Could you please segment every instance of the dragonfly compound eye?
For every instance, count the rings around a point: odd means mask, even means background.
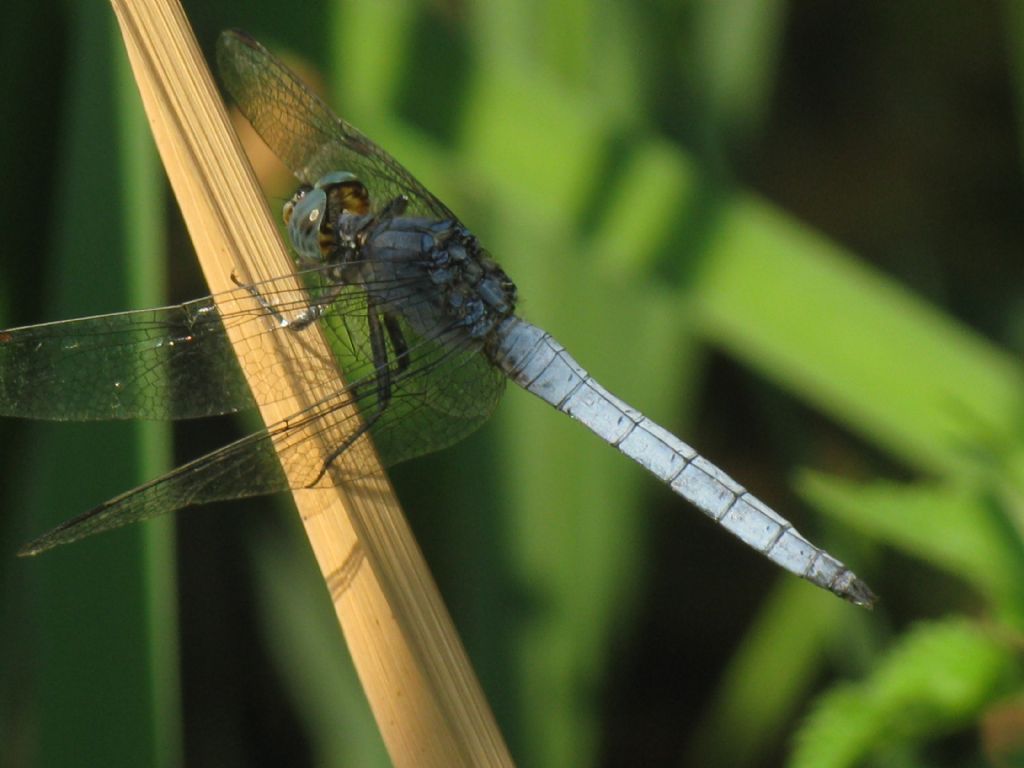
[[[285,208],[285,220],[290,240],[295,250],[302,259],[320,261],[324,258],[320,242],[321,229],[325,220],[325,212],[327,208],[327,195],[323,189],[308,189],[296,194]]]

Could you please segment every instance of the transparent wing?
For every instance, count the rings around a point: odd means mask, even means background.
[[[387,339],[388,360],[380,366],[374,358],[369,337],[365,291],[351,285],[333,300],[321,323],[333,350],[345,371],[349,383],[343,387],[339,379],[333,394],[283,421],[196,460],[65,523],[27,545],[21,553],[32,554],[103,531],[198,504],[270,493],[288,488],[290,476],[297,487],[348,482],[367,475],[373,468],[357,459],[363,451],[351,449],[371,434],[385,466],[452,445],[484,423],[500,399],[505,379],[482,355],[477,341],[468,341],[459,327],[438,328],[428,337],[417,336],[403,321],[399,321],[409,363],[399,372],[393,340]],[[209,331],[209,338],[218,338],[217,345],[225,344],[223,324],[236,322],[244,310],[223,312],[219,331]],[[278,327],[268,314],[265,333],[304,333]],[[410,285],[408,305],[413,307],[423,287]],[[257,287],[265,298],[273,296],[274,280]],[[157,312],[170,312],[192,306],[212,306],[209,299]],[[202,322],[217,326],[217,315],[207,311]],[[325,450],[339,453],[327,466],[322,460]],[[303,308],[280,304],[275,308],[285,313]],[[357,410],[353,415],[345,409],[353,404]],[[126,313],[143,318],[146,313]],[[102,318],[87,318],[93,324]],[[17,329],[19,335],[32,329]]]
[[[251,395],[238,367],[237,359],[225,336],[223,322],[210,297],[180,305],[69,320],[0,331],[0,415],[66,421],[122,419],[178,419],[227,413],[254,406]]]
[[[425,188],[393,157],[345,121],[338,117],[289,70],[256,41],[244,33],[236,30],[222,32],[218,40],[217,60],[222,82],[243,113],[269,147],[302,182],[312,184],[330,171],[347,171],[355,174],[370,192],[371,201],[379,208],[402,194],[410,199],[408,214],[455,220],[451,211]]]
[[[168,307],[110,314],[0,330],[0,416],[69,421],[132,419],[184,419],[235,412],[255,405],[238,363],[238,355],[249,356],[259,345],[257,338],[242,338],[236,351],[230,343],[225,329],[267,314],[253,302],[247,289],[241,287],[224,293]],[[282,288],[295,285],[291,277],[264,282],[258,290],[284,314],[295,314],[309,305],[306,297],[286,303]],[[365,312],[365,301],[352,296],[334,309],[338,314]],[[256,337],[279,330],[269,323],[256,323]]]

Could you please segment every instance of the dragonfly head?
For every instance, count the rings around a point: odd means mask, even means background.
[[[337,221],[343,212],[361,215],[369,213],[369,194],[365,186],[351,173],[338,171],[326,174],[313,185],[303,184],[283,206],[283,216],[292,245],[301,258],[308,261],[327,261],[338,245],[336,237]]]

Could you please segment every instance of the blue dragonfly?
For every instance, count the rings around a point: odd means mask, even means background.
[[[301,334],[315,324],[321,327],[346,377],[330,394],[287,419],[201,457],[71,519],[26,545],[21,554],[34,554],[92,534],[190,506],[324,484],[347,483],[375,470],[354,459],[356,443],[370,438],[386,466],[447,447],[479,427],[494,410],[509,379],[590,429],[737,537],[784,568],[856,604],[870,606],[876,598],[864,582],[836,558],[807,540],[787,521],[690,446],[600,386],[551,335],[517,315],[517,286],[456,215],[383,149],[336,115],[282,63],[245,33],[228,30],[218,40],[217,60],[224,87],[259,134],[301,183],[283,209],[284,221],[308,295],[298,301],[284,297],[282,281],[270,280],[179,305],[75,319],[0,331],[0,415],[58,420],[183,419],[229,413],[256,407],[238,364],[247,347],[229,344],[226,330],[257,312],[265,316],[261,333]],[[309,435],[322,427],[342,434],[325,459]],[[339,415],[354,404],[357,414]]]

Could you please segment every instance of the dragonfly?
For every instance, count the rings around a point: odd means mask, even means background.
[[[256,406],[239,366],[248,346],[228,343],[228,330],[258,313],[265,316],[258,333],[302,334],[319,325],[346,378],[292,416],[192,461],[69,520],[25,545],[19,554],[32,555],[96,533],[196,505],[325,484],[349,483],[376,470],[357,459],[356,444],[370,439],[385,467],[449,446],[476,430],[493,412],[509,380],[590,429],[736,537],[783,568],[855,604],[870,607],[876,599],[870,588],[840,561],[801,535],[789,522],[679,438],[606,390],[548,333],[517,315],[517,286],[460,219],[387,152],[333,112],[294,73],[246,33],[230,29],[218,37],[217,61],[223,86],[254,129],[297,178],[299,189],[284,205],[283,216],[305,292],[299,300],[284,292],[285,279],[238,285],[233,291],[180,304],[0,330],[0,415],[56,420],[187,419],[242,411]],[[333,440],[327,455],[314,441],[327,435]]]

